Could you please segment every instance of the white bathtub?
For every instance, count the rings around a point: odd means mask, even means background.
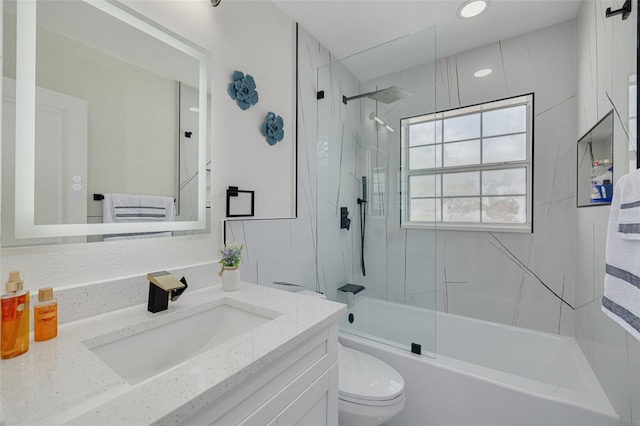
[[[340,340],[344,345],[373,355],[385,361],[399,371],[405,379],[407,404],[404,411],[388,423],[394,426],[405,425],[409,426],[516,425],[557,426],[618,425],[619,420],[575,340],[567,337],[472,319],[455,315],[421,309],[359,296],[349,308],[349,313],[354,314],[354,322],[350,324],[345,316],[341,321]],[[435,330],[436,353],[421,356],[364,338],[382,334],[383,339],[422,343],[423,348],[432,349]],[[416,324],[424,324],[422,335],[408,334],[414,332]]]

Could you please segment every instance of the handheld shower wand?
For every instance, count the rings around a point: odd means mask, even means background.
[[[366,276],[366,272],[364,256],[364,242],[365,236],[366,214],[366,208],[365,204],[367,203],[367,180],[366,176],[362,176],[362,198],[358,198],[357,201],[360,207],[360,212],[361,220],[360,224],[361,236],[361,268],[363,276]]]
[[[358,204],[366,203],[367,201],[366,197],[367,195],[367,180],[366,176],[362,176],[362,197],[364,198],[358,198],[357,200]]]

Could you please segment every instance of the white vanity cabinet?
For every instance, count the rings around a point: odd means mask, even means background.
[[[2,424],[11,425],[177,425],[302,425],[307,426],[338,425],[338,320],[347,310],[342,304],[241,282],[240,291],[224,292],[220,286],[210,286],[184,295],[163,314],[152,314],[146,311],[146,303],[61,325],[57,340],[35,345],[24,355],[0,363],[0,400]],[[178,344],[167,327],[186,322],[202,338],[201,330],[217,320],[200,315],[204,313],[219,312],[219,307],[236,309],[252,315],[232,317],[239,323],[257,315],[267,319],[236,336],[216,344],[137,383],[130,383],[92,350],[129,339],[150,339],[160,329],[168,344]],[[126,362],[141,352],[127,342],[120,358]],[[170,354],[157,349],[156,360],[171,360]],[[217,326],[226,327],[229,333],[236,329],[234,324],[220,320]],[[23,410],[26,405],[34,409]]]
[[[267,366],[260,369],[255,375],[186,419],[182,425],[242,425],[251,426],[338,425],[338,338],[337,323],[334,322]]]

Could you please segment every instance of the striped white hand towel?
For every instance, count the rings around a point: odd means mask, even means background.
[[[637,169],[624,177],[616,188],[620,195],[620,208],[617,231],[618,236],[623,239],[640,240],[640,169]]]
[[[171,222],[175,220],[175,210],[173,198],[169,197],[141,195],[119,194],[104,194],[103,205],[103,223],[115,223],[163,221]],[[133,233],[104,235],[105,240],[139,239],[144,238],[171,237],[172,233],[168,231],[166,232],[155,232]]]
[[[606,272],[604,284],[604,294],[602,300],[602,311],[618,323],[640,341],[640,169],[621,177],[615,186],[608,226],[606,249]]]

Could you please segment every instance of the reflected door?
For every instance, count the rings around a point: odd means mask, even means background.
[[[49,90],[36,88],[36,133],[35,224],[78,223],[87,223],[87,101]],[[28,239],[15,239],[14,233],[15,203],[15,80],[4,77],[3,81],[2,178],[3,185],[2,198],[3,211],[2,224],[2,247],[8,247],[29,244],[54,244],[86,241],[86,237],[46,238]]]

